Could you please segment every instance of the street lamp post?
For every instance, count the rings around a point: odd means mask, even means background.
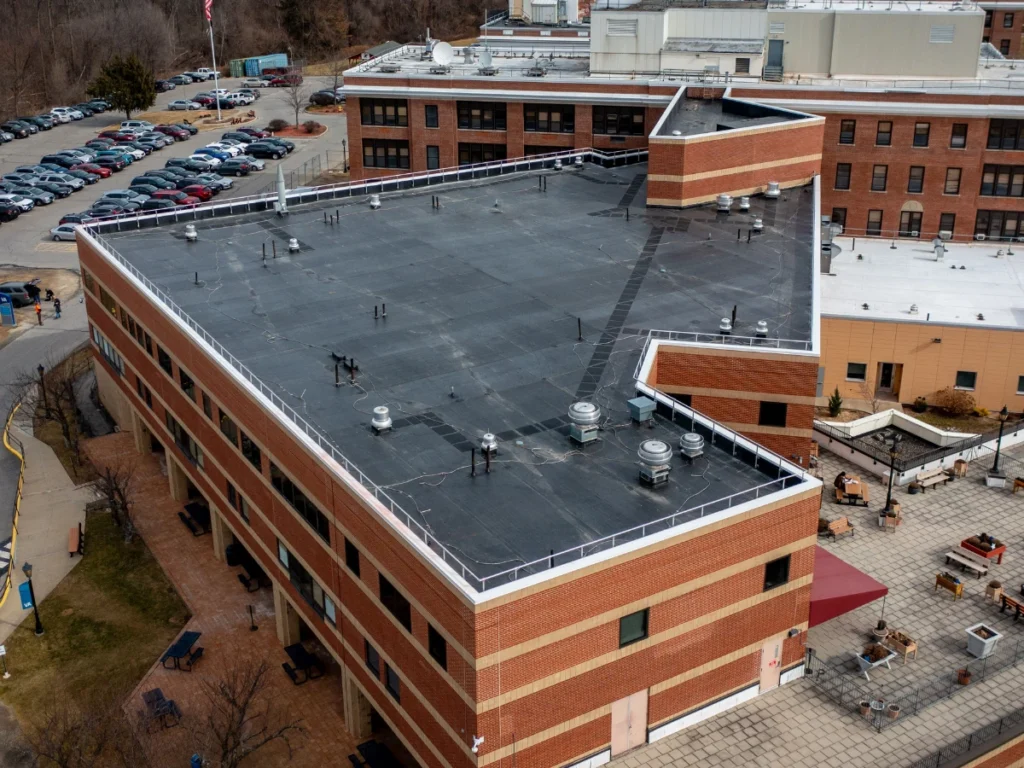
[[[35,635],[40,636],[44,634],[44,630],[40,618],[32,581],[32,566],[29,562],[24,562],[22,569],[29,585],[29,592],[33,607],[35,622]]]
[[[44,409],[48,410],[47,396],[44,373],[45,375],[45,369],[43,365],[39,363],[37,370],[39,377],[40,393]]]
[[[900,439],[898,434],[893,434],[892,441],[888,451],[890,460],[889,469],[889,476],[887,496],[884,512],[888,512],[891,510],[892,492],[895,471],[894,468],[895,461],[899,453],[899,445]]]
[[[999,475],[999,464],[1001,445],[1001,441],[1005,424],[1008,418],[1008,411],[1007,406],[1004,405],[998,415],[1000,423],[997,441],[997,446],[993,466],[990,474]]]

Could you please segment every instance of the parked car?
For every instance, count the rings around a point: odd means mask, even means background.
[[[193,101],[201,105],[201,108],[210,108],[212,105],[215,109],[216,98],[207,94],[198,94],[193,97],[192,101]]]
[[[72,121],[71,113],[68,107],[56,107],[51,110],[50,114],[61,123],[68,123]]]
[[[249,77],[242,81],[241,85],[247,88],[262,88],[267,87],[268,81],[258,77]]]
[[[104,112],[110,109],[111,106],[110,103],[102,99],[94,99],[87,103],[93,107],[95,111],[100,112]]]
[[[72,224],[60,224],[50,230],[52,240],[57,241],[76,241],[76,227]]]
[[[147,131],[152,129],[154,125],[148,121],[138,120],[128,120],[120,122],[120,131]]]
[[[32,210],[35,206],[34,202],[30,199],[22,195],[15,193],[2,193],[0,196],[0,200],[2,200],[16,204],[22,213],[27,212]]]
[[[106,178],[110,176],[113,172],[121,170],[124,166],[122,161],[119,167],[114,167],[119,164],[115,161],[104,158],[102,163],[98,160],[92,163],[86,163],[74,166],[71,170],[80,170]]]
[[[198,128],[190,123],[175,123],[173,125],[186,131],[192,136],[196,135],[198,132]]]
[[[246,106],[252,104],[256,98],[247,94],[238,91],[226,93],[225,99],[226,98],[237,105],[244,105]]]
[[[13,194],[21,195],[33,201],[38,206],[53,204],[55,197],[52,193],[35,186],[27,186],[25,187],[17,187],[12,190]]]
[[[256,138],[246,133],[243,133],[239,131],[231,131],[222,134],[220,141],[232,142],[241,145],[247,145],[257,140]]]
[[[96,220],[95,217],[87,213],[83,212],[84,213],[71,213],[63,216],[58,223],[61,224],[87,224]]]
[[[36,174],[12,172],[12,173],[5,174],[1,177],[3,181],[13,183],[19,186],[30,186],[39,180]]]
[[[21,212],[17,205],[13,203],[5,201],[0,201],[0,222],[7,223],[17,218]]]
[[[195,163],[206,163],[207,168],[218,168],[221,164],[222,160],[216,156],[208,153],[196,152],[198,153],[192,155],[187,159]],[[206,170],[206,168],[201,168],[191,167],[189,169]]]
[[[6,130],[0,129],[0,144],[9,143],[15,139],[14,135]]]
[[[165,189],[169,189],[174,188],[174,184],[170,181],[166,179],[147,174],[147,175],[137,177],[133,179],[131,189],[135,189],[136,186],[151,186],[154,190]],[[151,193],[147,192],[145,193],[151,196]]]
[[[149,154],[145,151],[129,144],[123,143],[119,143],[110,148],[112,150],[119,150],[126,154],[128,154],[132,156],[134,160],[142,160]]]
[[[48,192],[58,199],[63,199],[70,196],[74,191],[71,186],[41,180],[37,184],[37,188]]]
[[[236,129],[236,132],[243,133],[256,139],[260,139],[269,137],[271,133],[244,126]]]
[[[275,137],[269,137],[262,140],[281,147],[287,152],[285,153],[290,153],[295,149],[296,145],[292,142],[288,140]]]
[[[252,165],[247,158],[237,157],[223,163],[218,170],[219,173],[225,175],[232,175],[240,177],[248,175],[253,169]]]
[[[211,199],[215,192],[208,186],[200,184],[194,184],[183,188],[181,191],[190,196],[199,198],[200,201],[205,202]]]
[[[286,75],[282,76],[275,76],[270,82],[270,87],[287,87],[293,85],[297,85],[302,83],[303,79],[301,75]]]
[[[82,113],[84,117],[90,117],[94,115],[95,111],[89,105],[85,104],[75,104],[74,108]]]
[[[167,109],[173,111],[194,111],[201,110],[204,106],[200,103],[190,99],[182,99],[169,102]]]
[[[110,150],[95,150],[97,151],[75,148],[74,148],[60,150],[54,154],[58,154],[56,155],[78,158],[80,162],[89,162],[100,152]]]
[[[180,206],[191,205],[196,205],[200,203],[200,199],[186,194],[182,191],[178,190],[161,190],[154,195],[152,199],[156,199],[169,200]]]
[[[245,154],[258,158],[262,157],[267,158],[279,159],[286,154],[286,150],[281,147],[263,140],[248,144]]]
[[[155,80],[155,92],[160,93],[166,92],[176,88],[176,84],[168,80]]]
[[[246,154],[234,159],[241,160],[248,163],[250,167],[250,171],[261,171],[265,169],[266,165],[265,160],[254,157],[248,154]]]
[[[187,85],[193,82],[192,78],[186,75],[180,74],[169,78],[170,82],[176,85]]]
[[[13,119],[8,122],[21,126],[27,130],[30,135],[34,135],[39,132],[39,128],[34,124],[28,122],[21,119]]]
[[[152,153],[156,147],[137,140],[135,141],[120,141],[113,147],[129,147],[142,152],[144,156]]]
[[[143,203],[151,196],[147,195],[140,195],[127,189],[117,189],[106,192],[98,202],[105,204],[108,201],[113,201],[118,204],[123,204],[127,202]]]
[[[113,141],[109,139],[102,139],[98,138],[89,141],[84,144],[84,147],[94,150],[108,149],[114,145]]]
[[[254,101],[260,99],[262,95],[258,89],[248,88],[239,88],[238,92],[246,95],[251,97]]]
[[[141,211],[146,211],[168,209],[172,209],[176,207],[176,203],[172,200],[150,199],[141,205]]]
[[[31,293],[26,289],[24,282],[18,281],[9,281],[0,283],[0,292],[10,298],[14,307],[21,307],[33,305],[34,300]],[[10,218],[4,218],[0,217],[0,221],[12,221],[15,216]]]
[[[55,119],[52,115],[46,114],[41,114],[36,116],[35,115],[35,119],[52,128],[59,124],[59,121]]]
[[[12,134],[17,139],[28,138],[30,135],[28,128],[22,124],[11,121],[0,124],[0,129]]]
[[[133,204],[118,205],[111,203],[110,205],[98,203],[85,212],[99,219],[116,217],[130,212],[133,210],[137,210],[142,206]]]
[[[140,134],[138,141],[143,142],[148,142],[157,144],[159,148],[172,145],[174,141],[173,137],[170,137],[161,132],[151,129]]]
[[[67,169],[65,172],[69,175],[78,179],[88,185],[96,184],[102,177],[98,174],[79,169]]]
[[[42,157],[40,163],[46,165],[55,165],[65,170],[70,169],[80,164],[81,161],[77,158],[72,156],[71,155],[47,155]]]
[[[173,125],[159,125],[154,127],[154,131],[158,132],[171,137],[178,141],[183,141],[189,138],[191,135],[188,131]]]
[[[344,98],[330,89],[313,92],[309,98],[309,103],[313,105],[322,106],[336,105],[343,102]]]
[[[69,174],[53,172],[47,172],[45,173],[40,173],[39,178],[41,182],[65,186],[74,191],[83,190],[86,183],[85,180],[81,179]]]
[[[99,161],[110,160],[120,162],[120,167],[114,170],[119,170],[133,163],[134,159],[131,155],[127,154],[122,150],[116,149],[99,151],[94,161],[101,166],[107,164]]]
[[[212,150],[213,155],[222,161],[235,157],[242,154],[242,150],[238,147],[222,142],[213,142],[201,148],[194,150],[194,154],[211,154],[208,150]]]
[[[190,71],[182,73],[189,77],[195,82],[204,82],[212,77],[214,75],[198,71]]]
[[[161,188],[148,183],[134,183],[134,179],[132,185],[127,189],[131,192],[139,196],[143,196],[148,199],[157,191]]]
[[[199,182],[211,188],[215,196],[222,190],[230,189],[233,185],[233,181],[229,178],[227,178],[216,173],[204,173],[197,176]]]
[[[30,116],[32,117],[20,117],[16,119],[20,122],[36,126],[37,129],[41,131],[51,130],[53,126],[52,122],[43,121],[40,117]]]

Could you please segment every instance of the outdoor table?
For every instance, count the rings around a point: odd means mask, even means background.
[[[166,660],[173,660],[173,668],[180,669],[180,659],[190,654],[192,648],[201,636],[201,632],[186,631],[179,638],[165,653],[161,659],[162,664],[166,667]]]
[[[196,502],[190,502],[184,505],[185,510],[193,520],[205,530],[210,530],[210,513],[208,508]]]
[[[1003,556],[1006,550],[1006,545],[997,539],[995,542],[995,548],[990,549],[988,544],[983,544],[978,536],[974,536],[962,541],[961,546],[966,549],[987,559],[991,559],[996,558],[996,563],[1001,565]]]
[[[357,746],[357,750],[362,756],[367,764],[372,768],[400,768],[401,764],[387,745],[372,740],[363,743]]]
[[[314,669],[322,674],[322,669],[319,660],[304,647],[300,642],[286,647],[285,651],[291,660],[295,669],[305,672],[309,678],[309,670]]]

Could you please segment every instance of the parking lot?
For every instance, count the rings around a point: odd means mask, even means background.
[[[159,150],[101,181],[49,205],[39,206],[12,222],[0,225],[0,263],[44,267],[77,267],[74,243],[52,242],[49,232],[65,214],[84,211],[108,191],[128,187],[132,179],[148,170],[163,168],[169,158],[187,156],[199,148],[220,138],[230,127],[205,130],[187,140]],[[18,166],[39,164],[41,156],[63,149],[81,146],[101,132],[125,119],[123,114],[107,111],[0,146],[0,175],[14,172]],[[330,151],[331,163],[341,161],[346,130],[345,114],[326,114],[308,115],[300,112],[300,121],[312,118],[328,127],[328,133],[312,139],[288,139],[296,144],[296,149],[280,161],[266,160],[266,170],[233,180],[233,187],[220,193],[217,199],[255,194],[272,182],[279,163],[288,171],[319,155],[326,166],[326,153]],[[263,88],[260,99],[249,107],[224,113],[242,115],[253,109],[257,117],[249,126],[263,129],[272,118],[294,122],[294,110],[288,105],[286,88]],[[179,86],[174,90],[158,94],[153,110],[164,110],[170,101],[189,98],[199,92],[213,90],[213,81]],[[333,86],[333,77],[307,77],[303,87],[308,93]],[[224,78],[219,81],[219,87],[235,90],[240,87],[241,78]],[[193,120],[198,112],[177,112],[178,117]]]

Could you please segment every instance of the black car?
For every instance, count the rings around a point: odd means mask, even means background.
[[[10,123],[23,126],[24,128],[28,130],[30,135],[33,135],[39,132],[39,128],[34,124],[24,121],[20,119],[13,119],[9,121]]]
[[[40,121],[51,128],[56,127],[59,123],[54,119],[52,115],[46,114],[35,115],[36,119]]]
[[[161,93],[169,91],[175,88],[176,85],[167,80],[155,80],[155,89],[157,93]]]
[[[123,148],[128,147],[143,151],[148,155],[154,151],[154,146],[146,144],[138,140],[132,141],[122,140],[113,145],[115,147],[119,147]]]
[[[20,214],[20,210],[17,205],[11,202],[0,200],[0,222],[10,222],[17,218]]]
[[[132,185],[130,188],[134,190],[135,186],[140,185],[144,185],[152,187],[154,191],[162,189],[174,189],[175,187],[173,182],[167,179],[150,175],[143,175],[132,180]],[[152,192],[146,192],[142,194],[152,195]]]
[[[223,176],[233,175],[237,177],[248,175],[253,168],[245,158],[237,157],[223,162],[216,172]]]
[[[310,95],[309,103],[313,105],[322,106],[336,105],[342,102],[343,98],[335,94],[334,90],[328,89],[326,90],[317,91]]]
[[[286,149],[268,141],[261,140],[256,142],[250,143],[246,148],[246,154],[259,158],[268,158],[279,159],[287,153]]]
[[[203,185],[203,181],[194,176],[177,179],[173,184],[175,189],[183,190],[187,187],[195,185]]]
[[[275,137],[270,137],[261,140],[284,148],[287,153],[291,153],[295,149],[296,145],[292,142],[288,140]]]
[[[11,121],[0,124],[0,130],[13,134],[16,139],[27,138],[30,134],[30,133],[26,125]]]
[[[175,126],[184,130],[188,131],[190,135],[195,136],[198,132],[198,128],[188,123],[176,123]]]
[[[140,177],[155,178],[166,181],[171,181],[179,177],[177,173],[173,173],[179,169],[173,168],[167,168],[163,169],[146,170]]]
[[[31,125],[35,125],[39,130],[51,130],[53,126],[52,122],[48,122],[39,117],[20,117],[16,119],[22,123],[26,123]]]
[[[91,185],[98,182],[102,179],[99,175],[90,173],[82,170],[65,170],[66,173],[82,180],[87,185]]]
[[[65,198],[71,195],[73,191],[70,186],[48,182],[37,182],[35,186],[52,194],[59,199]]]
[[[72,213],[64,215],[58,222],[59,225],[68,224],[86,224],[95,221],[96,217],[86,212],[81,213]]]
[[[110,104],[102,99],[96,99],[88,102],[89,107],[95,112],[100,113],[104,112],[110,108]]]
[[[64,169],[69,169],[81,163],[81,159],[62,155],[46,155],[41,158],[41,164],[53,164],[61,166]]]
[[[124,161],[118,158],[109,156],[95,158],[92,162],[96,165],[110,169],[114,172],[118,172],[124,169],[126,166]]]
[[[95,111],[91,105],[85,103],[73,105],[73,108],[78,110],[82,112],[85,117],[90,117],[94,115]]]
[[[248,134],[240,132],[227,132],[222,135],[221,139],[229,139],[237,141],[247,145],[257,140],[256,138]]]
[[[148,183],[149,179],[145,182],[141,183],[134,183],[128,187],[128,190],[139,195],[144,195],[150,198],[159,188],[152,184]]]

